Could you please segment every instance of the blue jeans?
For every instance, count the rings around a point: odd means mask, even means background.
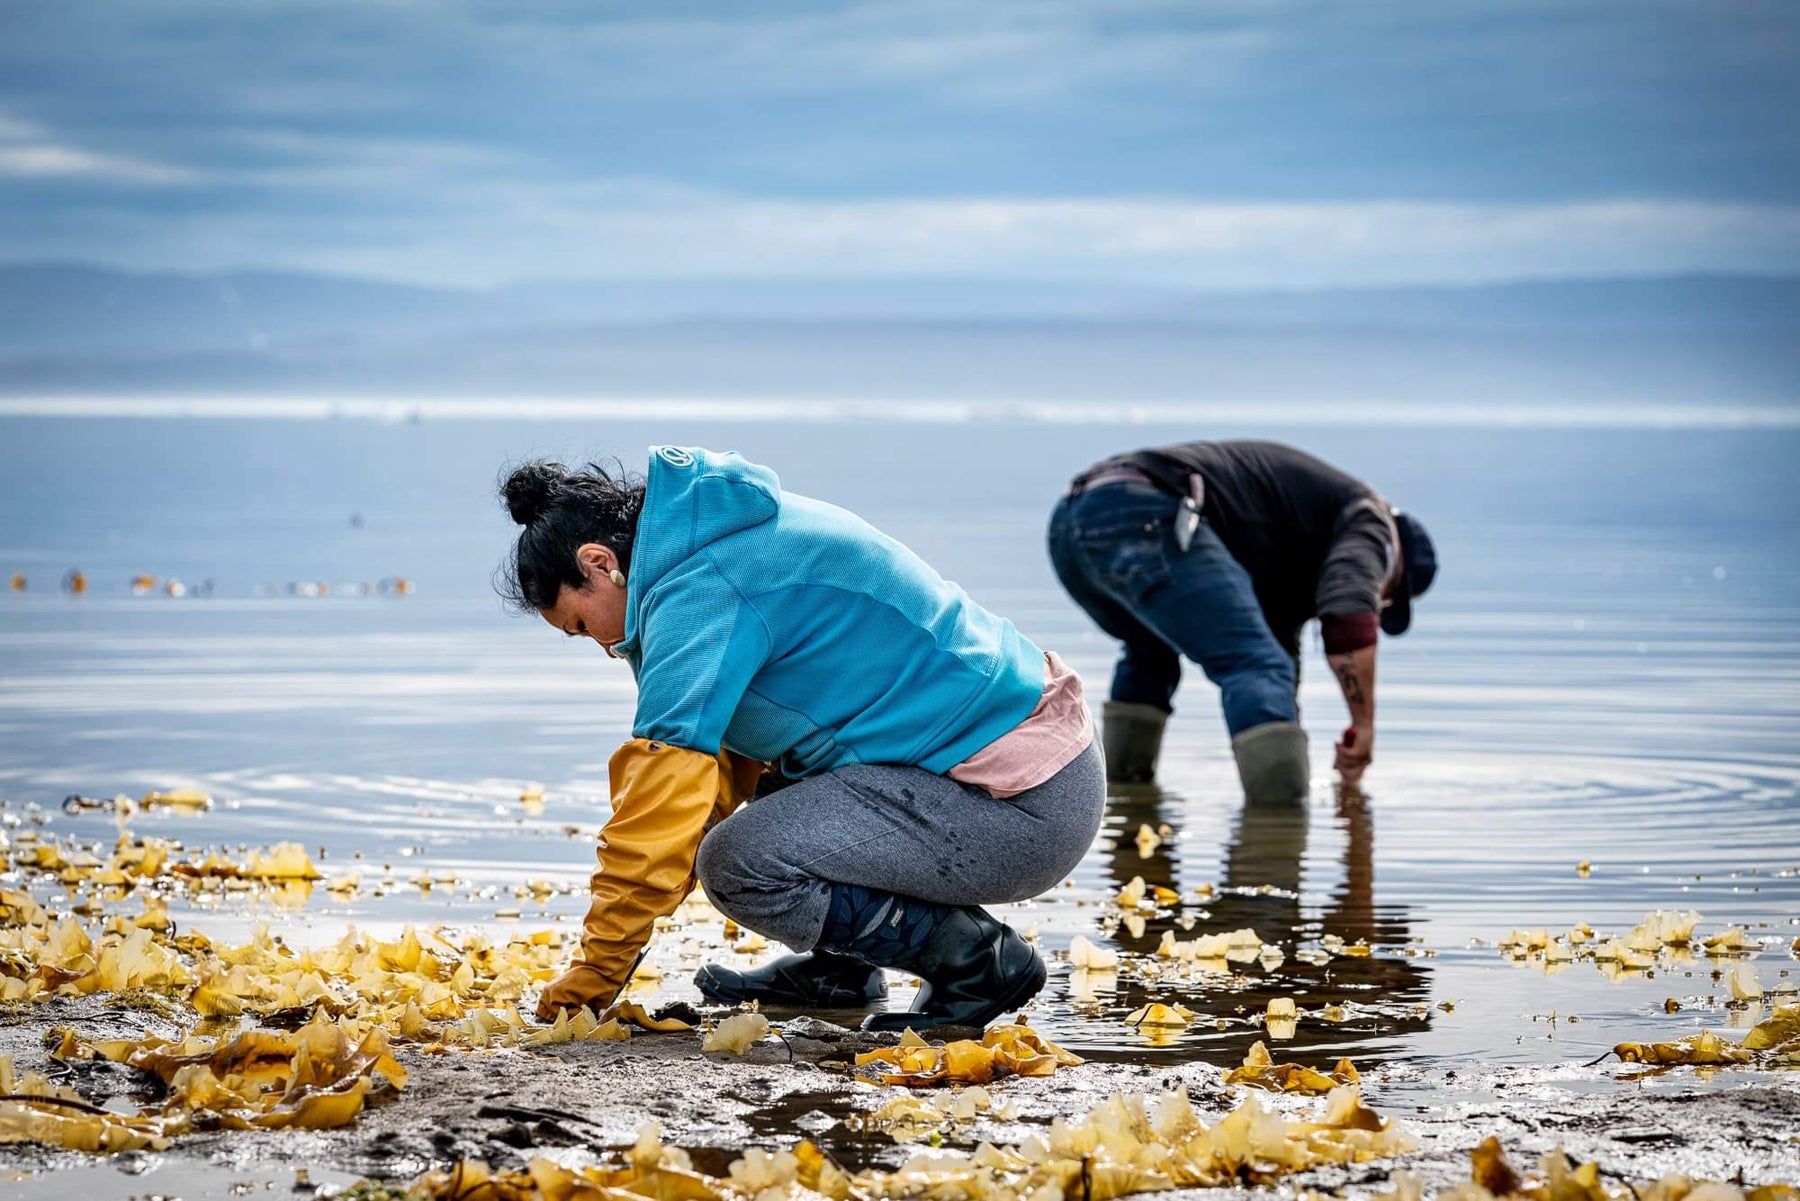
[[[1249,576],[1204,520],[1185,553],[1176,545],[1173,522],[1180,502],[1151,484],[1135,482],[1107,483],[1060,500],[1049,529],[1050,558],[1059,580],[1076,603],[1106,632],[1123,643],[1109,695],[1114,701],[1149,704],[1168,712],[1180,679],[1182,655],[1194,659],[1221,692],[1226,725],[1233,736],[1265,723],[1297,721],[1297,663],[1272,632],[1258,602]]]

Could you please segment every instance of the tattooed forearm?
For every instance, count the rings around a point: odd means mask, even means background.
[[[1358,677],[1354,657],[1350,655],[1331,656],[1331,666],[1339,682],[1346,701],[1352,705],[1361,705],[1367,701]]]

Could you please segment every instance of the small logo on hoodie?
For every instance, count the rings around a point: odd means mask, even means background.
[[[695,458],[691,452],[681,447],[661,447],[658,453],[663,460],[672,466],[680,468],[685,468],[693,465]]]

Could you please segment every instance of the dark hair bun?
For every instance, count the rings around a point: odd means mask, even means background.
[[[518,525],[529,525],[550,507],[556,494],[568,479],[567,469],[561,464],[538,460],[522,464],[513,470],[501,486],[501,494],[511,517]]]

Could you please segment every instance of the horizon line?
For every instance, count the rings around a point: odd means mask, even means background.
[[[343,396],[194,397],[113,395],[0,397],[0,419],[365,421],[377,424],[461,421],[657,420],[675,422],[784,422],[793,424],[940,425],[1005,424],[1040,425],[1150,425],[1201,422],[1282,427],[1661,429],[1800,429],[1800,404],[1701,404],[1529,401],[1461,406],[1401,401],[1057,401],[986,399],[868,398],[828,400],[777,400],[721,396],[659,397],[422,397],[401,399]]]
[[[35,269],[90,271],[142,278],[162,277],[198,281],[254,276],[343,281],[474,296],[494,296],[518,288],[581,285],[721,285],[794,284],[816,286],[877,286],[893,284],[980,283],[1135,289],[1167,293],[1294,296],[1350,292],[1465,291],[1539,285],[1614,283],[1666,283],[1710,280],[1800,283],[1800,270],[1756,270],[1719,267],[1611,272],[1542,272],[1475,278],[1452,278],[1399,282],[1289,284],[1269,283],[1231,285],[1173,282],[1107,274],[1019,273],[968,271],[875,272],[856,275],[797,272],[742,272],[615,275],[521,275],[491,284],[462,284],[373,272],[266,264],[208,268],[132,266],[99,259],[47,258],[0,258],[0,272]]]

